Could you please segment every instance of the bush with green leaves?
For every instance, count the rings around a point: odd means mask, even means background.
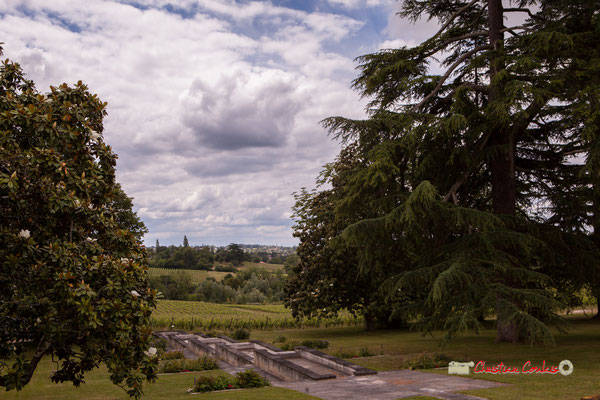
[[[282,335],[278,335],[273,341],[273,343],[283,343],[287,341],[287,339],[286,337]]]
[[[170,360],[185,359],[184,355],[182,351],[168,351],[170,352],[165,352],[159,355],[161,356],[159,357],[161,361]]]
[[[287,351],[292,350],[297,346],[303,346],[315,349],[325,349],[329,347],[329,342],[325,340],[316,339],[314,340],[304,340],[300,341],[296,340],[292,340],[282,344],[280,348]]]
[[[269,386],[270,384],[267,380],[255,371],[250,369],[248,369],[242,372],[238,372],[235,377],[225,375],[213,376],[200,376],[195,378],[193,389],[194,392],[205,392],[241,388],[255,388]]]
[[[244,328],[239,328],[237,329],[231,333],[231,337],[236,340],[246,340],[250,338],[250,331]]]
[[[359,349],[358,356],[361,357],[370,357],[376,355],[373,353],[371,353],[367,347],[363,347]]]
[[[412,370],[421,369],[429,369],[448,366],[449,362],[452,361],[450,357],[444,354],[436,353],[432,354],[430,353],[426,353],[414,358],[409,360],[407,363],[408,368]]]
[[[168,359],[159,363],[158,372],[161,373],[175,373],[187,371],[199,371],[220,369],[217,363],[213,358],[207,357],[200,357],[196,359]]]
[[[221,390],[232,389],[236,388],[235,381],[232,377],[224,375],[215,376],[200,376],[195,378],[194,382],[193,391],[196,392],[207,392]]]
[[[236,383],[237,387],[242,388],[252,388],[268,386],[270,385],[268,381],[262,376],[254,370],[248,369],[241,372],[236,373]]]
[[[115,180],[116,155],[103,139],[103,121],[107,106],[80,81],[73,86],[62,84],[46,93],[39,92],[32,81],[26,79],[19,65],[6,60],[0,66],[0,244],[0,387],[20,390],[29,382],[40,360],[49,355],[57,362],[50,378],[54,382],[71,381],[76,387],[84,382],[84,374],[102,364],[107,365],[110,380],[126,390],[130,396],[140,397],[144,380],[155,380],[157,361],[151,346],[150,318],[157,294],[148,287],[146,252],[140,240],[146,229],[131,208],[132,203]]]

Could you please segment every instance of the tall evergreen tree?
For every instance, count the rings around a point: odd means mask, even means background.
[[[345,226],[339,237],[357,250],[357,263],[361,270],[387,279],[385,289],[394,296],[401,292],[411,298],[395,311],[416,320],[422,330],[445,328],[450,336],[469,327],[479,329],[479,317],[493,312],[497,317],[497,341],[553,341],[547,324],[565,325],[556,311],[565,304],[556,294],[557,282],[569,283],[573,288],[584,279],[582,271],[573,269],[598,251],[589,237],[591,202],[585,195],[598,171],[591,148],[597,146],[598,106],[597,64],[600,34],[597,1],[521,0],[504,7],[501,0],[439,1],[404,0],[400,16],[414,20],[424,15],[439,21],[440,31],[414,48],[391,49],[360,57],[360,73],[353,86],[369,99],[369,119],[358,121],[335,116],[323,122],[357,161],[333,205],[335,222]],[[525,23],[506,27],[504,23],[514,13],[526,15]],[[597,274],[598,264],[586,263],[586,275]],[[439,61],[442,73],[432,73]],[[576,157],[588,157],[584,166]]]
[[[188,239],[186,235],[184,235],[183,243],[183,247],[189,247],[189,243]]]

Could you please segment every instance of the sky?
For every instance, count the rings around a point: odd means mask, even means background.
[[[192,245],[242,243],[297,245],[292,228],[293,191],[315,187],[315,180],[323,165],[334,160],[340,145],[330,138],[319,122],[326,117],[337,115],[364,119],[366,101],[349,87],[357,74],[355,57],[382,49],[415,44],[437,30],[434,22],[420,21],[415,26],[395,15],[400,4],[393,0],[284,0],[262,1],[222,0],[22,0],[0,0],[0,41],[4,43],[4,57],[20,63],[28,78],[34,80],[39,91],[47,93],[50,85],[82,81],[108,105],[103,137],[118,155],[117,178],[128,195],[134,198],[134,209],[147,226],[146,245],[181,244],[185,234]]]

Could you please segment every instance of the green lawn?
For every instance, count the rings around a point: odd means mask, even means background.
[[[566,358],[574,364],[574,371],[570,376],[554,375],[511,375],[469,374],[470,378],[490,380],[512,384],[501,388],[468,391],[464,393],[493,400],[564,399],[578,400],[584,396],[600,394],[600,321],[575,320],[573,328],[568,335],[556,335],[557,346],[552,347],[506,344],[494,344],[495,333],[493,329],[486,330],[479,335],[467,334],[457,338],[444,349],[439,348],[441,334],[437,333],[432,337],[409,331],[386,330],[366,331],[359,327],[291,329],[264,331],[252,331],[251,338],[273,342],[277,337],[285,336],[287,340],[324,339],[331,343],[326,351],[333,354],[339,351],[354,353],[365,347],[376,356],[352,358],[352,362],[378,370],[402,369],[407,360],[422,352],[443,352],[456,361],[475,361],[484,360],[489,366],[501,362],[509,366],[519,367],[529,360],[538,367],[544,359],[547,364],[556,365]],[[22,392],[1,393],[1,399],[127,399],[123,391],[110,383],[106,371],[102,369],[91,372],[86,377],[87,383],[78,388],[65,384],[57,385],[50,382],[48,377],[54,365],[46,358],[40,364],[31,384]],[[309,399],[313,397],[301,393],[278,388],[251,389],[208,394],[190,397],[185,391],[192,385],[194,376],[200,373],[161,375],[157,383],[146,386],[144,399],[250,399],[260,400],[279,399]],[[429,371],[440,374],[447,374],[445,368]],[[208,371],[201,374],[218,374],[224,372]],[[267,311],[278,306],[261,306]],[[429,397],[414,397],[415,400],[425,400]]]
[[[105,368],[99,369],[86,374],[86,383],[76,389],[71,383],[55,384],[48,379],[54,365],[48,357],[40,363],[30,384],[22,391],[0,392],[0,398],[4,400],[72,400],[76,399],[99,400],[130,399],[124,391],[111,383]],[[316,398],[302,393],[282,388],[270,387],[255,389],[234,390],[196,395],[187,394],[187,389],[192,387],[195,376],[226,374],[221,371],[206,371],[191,373],[169,374],[160,375],[158,380],[154,383],[145,385],[143,399],[148,400],[155,399],[160,400],[197,399],[210,400],[215,399],[250,400],[276,400],[285,398],[291,400],[307,400]]]
[[[341,350],[345,352],[356,353],[363,347],[367,347],[369,351],[377,356],[353,358],[349,361],[377,370],[389,370],[402,368],[407,360],[422,352],[443,352],[456,361],[485,361],[489,367],[502,362],[506,365],[520,368],[529,359],[534,366],[541,366],[543,359],[548,364],[557,365],[564,359],[570,360],[574,365],[574,371],[570,376],[542,374],[496,375],[488,374],[469,374],[470,378],[483,379],[512,384],[506,387],[491,389],[469,391],[468,394],[493,400],[560,399],[579,399],[584,396],[600,395],[600,325],[599,321],[575,320],[573,329],[566,335],[556,335],[556,347],[547,348],[541,345],[532,346],[524,344],[494,344],[495,331],[491,329],[483,332],[479,335],[472,334],[462,335],[454,340],[444,349],[440,350],[439,346],[441,334],[434,334],[434,337],[423,336],[415,332],[386,330],[372,331],[365,331],[358,328],[343,328],[270,331],[252,332],[251,338],[271,341],[278,336],[282,335],[289,339],[324,339],[330,341],[330,347],[326,351],[333,354]],[[447,375],[446,369],[430,371]]]

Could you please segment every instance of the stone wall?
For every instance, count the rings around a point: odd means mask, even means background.
[[[216,357],[230,364],[237,366],[243,366],[252,364],[253,361],[251,357],[237,349],[233,348],[221,343],[215,343],[215,349]]]
[[[376,374],[376,371],[354,364],[347,361],[304,346],[296,346],[294,349],[301,357],[340,372],[346,375],[359,375]]]
[[[335,378],[335,375],[331,374],[319,374],[291,362],[287,359],[277,354],[273,354],[265,350],[255,350],[254,355],[254,365],[258,368],[285,381],[314,380],[318,380]]]

